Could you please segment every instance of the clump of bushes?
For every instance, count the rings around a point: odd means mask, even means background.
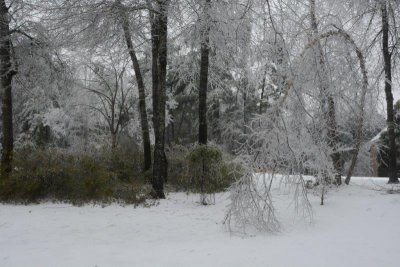
[[[26,148],[15,151],[13,173],[6,179],[0,178],[0,201],[16,203],[36,203],[42,201],[59,201],[72,203],[78,205],[90,202],[103,203],[109,203],[115,201],[132,204],[143,203],[149,195],[151,189],[149,183],[151,175],[151,170],[143,174],[142,167],[142,154],[137,150],[122,147],[112,151],[106,148],[93,151],[88,151],[76,153],[59,149],[46,148]],[[233,183],[232,164],[227,162],[227,156],[214,146],[199,146],[193,147],[175,146],[167,152],[169,172],[166,190],[199,193],[205,198],[201,199],[204,204],[212,202],[207,196],[213,196],[214,193],[226,190]]]
[[[222,156],[222,152],[215,147],[203,145],[200,145],[195,148],[189,153],[189,166],[192,180],[191,183],[194,187],[194,189],[200,190],[201,193],[214,193],[220,191],[228,186],[229,186],[229,176],[226,176],[227,173],[224,170],[226,167],[223,161]]]
[[[202,195],[201,203],[205,204],[213,202],[213,194],[219,192],[223,192],[231,185],[234,180],[234,176],[231,171],[233,168],[232,163],[228,163],[227,156],[222,153],[216,146],[208,145],[199,145],[194,147],[188,148],[180,146],[176,147],[168,153],[169,163],[169,183],[175,190],[188,192],[199,193]]]
[[[53,149],[41,150],[26,149],[15,152],[14,169],[9,178],[0,180],[0,200],[4,202],[27,203],[38,202],[42,200],[53,200],[73,203],[79,205],[88,202],[103,202],[120,201],[126,203],[138,204],[145,200],[144,179],[140,175],[140,171],[136,169],[136,165],[133,161],[128,165],[129,157],[127,156],[123,157],[121,152],[114,151],[113,155],[105,153],[88,153],[84,155],[72,154]]]

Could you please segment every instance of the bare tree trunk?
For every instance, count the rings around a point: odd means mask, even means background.
[[[211,0],[206,0],[204,8],[203,25],[203,30],[201,38],[201,52],[200,73],[199,96],[199,133],[198,140],[199,144],[203,144],[206,145],[208,140],[207,131],[207,91],[208,83],[209,61],[209,50],[210,52],[209,43],[209,31],[210,31],[208,23],[209,23],[208,14]]]
[[[212,124],[212,136],[216,143],[221,143],[221,134],[220,115],[220,103],[218,98],[214,98],[213,100],[211,117],[210,117]]]
[[[153,96],[153,122],[155,138],[154,158],[152,184],[154,197],[162,199],[165,198],[164,189],[164,181],[166,181],[168,164],[165,152],[165,118],[166,96],[166,78],[167,56],[167,35],[168,13],[169,0],[161,0],[156,3],[158,11],[151,14],[152,56]]]
[[[360,61],[361,70],[363,75],[363,87],[361,95],[360,106],[360,114],[357,120],[356,142],[351,162],[345,181],[347,185],[349,184],[355,167],[357,162],[358,155],[361,147],[362,140],[362,136],[364,124],[364,115],[365,117],[364,111],[365,101],[368,84],[367,72],[366,69],[365,64],[365,60],[360,50],[356,50]]]
[[[0,72],[1,86],[2,108],[2,119],[3,127],[1,164],[1,175],[6,179],[12,170],[13,146],[13,122],[12,118],[13,116],[12,93],[12,80],[16,72],[12,67],[11,60],[11,44],[9,24],[10,16],[8,9],[4,0],[0,0]]]
[[[338,183],[341,183],[341,157],[337,147],[338,139],[335,102],[332,95],[329,91],[328,79],[327,74],[327,70],[324,59],[323,51],[319,38],[316,44],[317,51],[315,52],[316,56],[317,70],[319,78],[319,84],[322,98],[323,98],[322,104],[327,107],[325,111],[326,113],[327,132],[328,141],[332,152],[331,156],[334,168],[336,172],[336,179]],[[310,8],[311,26],[313,34],[316,38],[319,34],[315,11],[316,7],[315,0],[310,0]]]
[[[395,125],[394,116],[393,97],[392,92],[392,75],[391,58],[391,54],[389,50],[389,21],[387,9],[387,1],[381,1],[382,27],[382,47],[384,63],[385,79],[385,89],[387,108],[387,121],[389,144],[389,160],[388,164],[389,172],[389,183],[399,183],[399,180],[397,176],[396,155],[396,150],[395,133],[394,129]]]
[[[117,134],[115,132],[111,132],[111,137],[112,141],[111,146],[112,151],[114,152],[117,146]]]
[[[264,98],[266,82],[267,68],[266,66],[265,68],[264,75],[262,81],[261,93],[259,107],[259,114],[260,116],[263,112]]]
[[[142,131],[143,148],[144,158],[144,163],[143,170],[146,171],[151,168],[151,147],[149,133],[149,127],[147,114],[146,107],[146,101],[145,88],[141,71],[139,62],[136,55],[133,44],[132,37],[130,33],[130,25],[128,15],[126,12],[125,7],[121,4],[120,0],[117,0],[117,4],[119,5],[122,22],[122,26],[127,46],[129,53],[133,66],[135,72],[136,80],[138,86],[139,98],[139,105],[140,119]]]

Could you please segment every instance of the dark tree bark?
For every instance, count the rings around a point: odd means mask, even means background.
[[[266,83],[267,67],[265,67],[264,76],[262,80],[261,91],[260,101],[259,106],[259,115],[262,115],[263,111],[264,99],[265,89]]]
[[[140,119],[142,131],[143,146],[144,158],[144,163],[143,170],[146,171],[151,168],[151,147],[149,133],[149,127],[147,114],[146,107],[146,101],[145,88],[139,62],[137,58],[136,53],[134,49],[132,38],[130,31],[130,24],[129,19],[124,6],[121,4],[120,0],[116,2],[119,6],[121,17],[121,22],[124,33],[125,40],[127,45],[135,74],[136,80],[138,86],[139,98],[139,105]]]
[[[206,145],[208,141],[207,124],[207,90],[208,84],[209,62],[209,54],[210,50],[209,45],[209,33],[210,29],[208,24],[209,22],[208,16],[208,12],[210,5],[211,0],[206,0],[204,8],[203,24],[203,28],[201,36],[201,55],[200,70],[199,93],[199,133],[198,140],[199,144]]]
[[[389,143],[389,160],[388,164],[389,172],[389,183],[399,183],[399,180],[397,176],[396,155],[396,150],[395,133],[394,129],[395,125],[394,116],[393,97],[392,90],[392,73],[391,58],[391,54],[389,50],[389,21],[387,7],[387,1],[381,1],[382,31],[382,49],[384,62],[385,82],[385,89],[387,108],[387,123]]]
[[[165,118],[166,96],[166,84],[167,62],[167,37],[168,15],[169,0],[158,0],[156,3],[156,12],[150,11],[152,46],[152,68],[153,90],[153,123],[155,139],[154,156],[152,184],[154,197],[156,198],[165,199],[164,188],[164,182],[166,182],[168,165],[165,150]]]
[[[220,115],[220,102],[218,98],[219,97],[217,97],[213,99],[213,102],[211,110],[211,116],[208,116],[211,122],[212,133],[213,141],[214,139],[216,143],[221,143],[221,134]]]
[[[117,146],[117,134],[115,132],[111,132],[111,142],[112,140],[111,144],[111,148],[113,152],[114,152]]]
[[[0,70],[2,106],[2,122],[3,124],[2,141],[1,170],[2,177],[7,178],[12,169],[13,147],[13,122],[12,118],[13,116],[12,93],[12,80],[16,72],[12,67],[11,58],[11,41],[9,25],[10,17],[9,11],[4,0],[0,0]]]

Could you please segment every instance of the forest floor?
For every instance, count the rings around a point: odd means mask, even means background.
[[[198,203],[198,196],[179,193],[169,194],[166,200],[155,206],[147,207],[120,206],[116,204],[105,207],[89,205],[78,207],[65,204],[46,203],[26,206],[0,205],[0,266],[30,266],[34,267],[59,266],[99,266],[138,266],[142,267],[173,266],[227,266],[316,267],[373,267],[400,267],[400,194],[388,194],[384,190],[386,179],[381,180],[353,179],[352,185],[330,190],[324,206],[319,206],[319,198],[315,195],[309,194],[314,210],[314,222],[310,224],[292,217],[293,208],[286,204],[291,203],[284,194],[275,196],[275,202],[279,205],[278,214],[282,222],[282,232],[277,234],[261,234],[250,236],[241,236],[230,234],[223,222],[228,203],[228,194],[219,194],[216,198],[216,205],[202,206]]]

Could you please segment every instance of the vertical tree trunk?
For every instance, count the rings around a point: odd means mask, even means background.
[[[117,0],[120,10],[122,26],[126,43],[133,66],[138,87],[139,97],[139,105],[140,119],[142,131],[144,162],[143,170],[146,171],[151,168],[151,147],[149,133],[149,127],[147,114],[146,107],[146,101],[145,88],[139,62],[137,58],[136,53],[134,49],[132,38],[130,32],[130,25],[128,15],[124,7],[119,0]]]
[[[389,21],[387,9],[387,4],[386,0],[381,2],[382,24],[382,47],[384,63],[385,81],[385,90],[387,106],[387,123],[389,143],[389,160],[388,164],[389,170],[389,183],[400,183],[397,176],[396,155],[396,150],[395,133],[394,129],[395,125],[394,116],[393,97],[392,92],[392,78],[391,55],[389,49]]]
[[[115,152],[115,150],[117,146],[117,133],[116,133],[112,131],[111,134],[111,146],[112,152]]]
[[[266,67],[264,72],[264,76],[262,80],[261,91],[260,101],[259,106],[259,115],[262,115],[263,111],[264,99],[265,89],[266,83],[267,67]]]
[[[165,153],[165,118],[166,96],[167,48],[167,35],[168,13],[169,0],[161,0],[156,3],[158,11],[151,14],[152,56],[153,96],[153,122],[155,138],[154,158],[152,184],[154,197],[162,199],[165,198],[164,189],[164,182],[167,177],[167,159]]]
[[[209,23],[209,8],[211,0],[205,0],[203,14],[201,38],[201,55],[200,70],[199,93],[199,111],[198,109],[199,122],[198,143],[201,145],[207,145],[208,140],[207,109],[207,94],[208,84],[209,62],[209,54],[210,50],[209,45],[209,30],[210,32]],[[200,200],[203,205],[207,205],[205,190],[205,186],[206,174],[207,167],[204,158],[202,160],[202,166],[200,182],[200,186],[201,198]]]
[[[341,157],[337,147],[338,139],[335,102],[333,97],[329,91],[328,78],[327,73],[327,69],[325,64],[322,46],[319,39],[316,44],[317,51],[315,51],[316,57],[317,71],[319,79],[319,85],[321,93],[323,109],[325,113],[325,118],[327,126],[327,136],[330,148],[332,149],[331,157],[336,174],[336,179],[338,183],[341,183]],[[316,17],[316,7],[315,0],[310,0],[310,11],[312,34],[316,37],[319,35],[317,22]]]
[[[2,143],[1,168],[1,173],[4,178],[7,178],[12,169],[13,147],[13,123],[12,116],[13,118],[12,91],[12,78],[17,73],[13,70],[11,62],[11,45],[9,25],[10,16],[8,9],[4,0],[0,0],[0,70],[2,106],[2,124],[3,122]]]
[[[209,33],[210,29],[208,24],[209,20],[208,12],[211,0],[205,0],[204,12],[201,39],[201,54],[200,71],[199,94],[199,133],[198,140],[199,144],[206,145],[208,140],[207,127],[207,91],[208,83],[209,61],[209,50],[210,52],[209,43]]]
[[[212,123],[211,122],[212,128],[212,136],[216,143],[221,143],[221,134],[220,115],[220,102],[218,98],[218,97],[213,99],[212,110],[211,116],[209,117]]]

